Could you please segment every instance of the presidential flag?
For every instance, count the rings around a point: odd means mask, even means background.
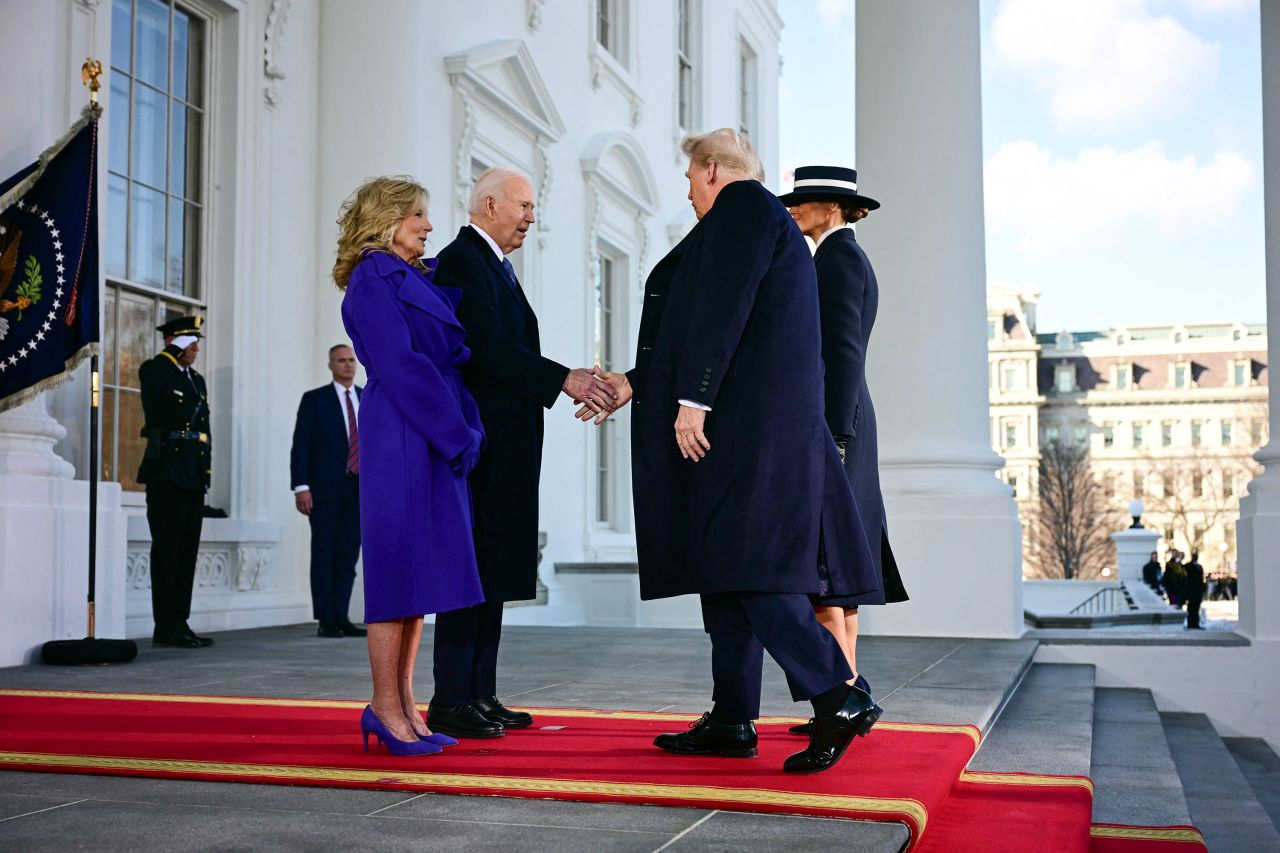
[[[63,138],[31,164],[0,184],[0,412],[21,405],[40,392],[70,379],[72,370],[84,359],[97,352],[99,337],[99,272],[97,202],[97,111],[91,105]]]

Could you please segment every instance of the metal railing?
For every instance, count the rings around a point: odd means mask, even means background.
[[[1100,590],[1070,611],[1071,614],[1088,614],[1121,612],[1136,609],[1126,589],[1122,586],[1105,588]]]

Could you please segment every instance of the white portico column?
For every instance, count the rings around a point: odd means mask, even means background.
[[[1274,48],[1280,43],[1280,3],[1261,3],[1262,74],[1266,280],[1268,337],[1269,443],[1254,455],[1264,466],[1264,472],[1249,484],[1247,496],[1240,500],[1240,518],[1238,527],[1239,571],[1239,631],[1256,640],[1280,640],[1280,378],[1276,371],[1280,349],[1280,52]]]
[[[980,65],[979,0],[861,0],[856,7],[856,149],[860,188],[884,204],[857,228],[877,273],[880,290],[879,312],[868,355],[868,380],[878,419],[880,466],[890,537],[911,602],[864,609],[863,625],[875,633],[1008,637],[1022,634],[1020,528],[1010,490],[993,476],[1003,463],[990,448],[987,375]]]

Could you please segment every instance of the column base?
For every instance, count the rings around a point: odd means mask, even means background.
[[[1277,566],[1277,557],[1280,553],[1280,491],[1267,490],[1249,494],[1240,500],[1240,515],[1237,528],[1239,612],[1239,633],[1256,640],[1280,640],[1280,570]],[[1249,487],[1255,489],[1257,479]]]
[[[1014,503],[1007,494],[989,497],[924,496],[885,494],[890,539],[910,602],[862,608],[859,625],[860,633],[886,635],[1009,638],[1021,636],[1024,631],[1021,570],[1021,532]]]
[[[88,525],[88,482],[46,477],[0,476],[0,597],[8,617],[0,621],[0,667],[38,661],[40,645],[49,640],[85,638],[87,631]],[[125,587],[126,515],[121,511],[119,484],[99,483],[96,609],[96,636],[107,638],[123,638],[125,630]]]

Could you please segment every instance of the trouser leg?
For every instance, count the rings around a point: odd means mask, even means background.
[[[333,622],[332,579],[336,557],[338,526],[340,507],[338,502],[329,498],[315,499],[313,493],[313,505],[309,521],[311,533],[310,584],[313,607],[313,618],[323,623]]]
[[[1200,611],[1202,603],[1202,598],[1198,596],[1190,596],[1187,600],[1187,624],[1189,628],[1198,628],[1200,625]]]
[[[807,595],[799,594],[758,593],[740,593],[739,598],[741,608],[751,632],[785,672],[793,701],[810,699],[842,685],[853,676],[843,651],[833,636],[818,623]]]
[[[760,706],[763,648],[751,631],[737,594],[723,593],[701,596],[704,625],[712,643],[713,717],[721,722],[738,723],[756,719],[760,714]]]
[[[504,609],[503,602],[487,602],[476,607],[476,635],[472,674],[471,697],[473,699],[497,695],[496,672]]]
[[[171,498],[171,493],[177,490],[169,483],[153,483],[146,486],[147,517],[151,535],[150,564],[152,606],[156,632],[161,633],[170,629],[174,620],[173,591],[180,540],[178,523],[181,516],[179,508]]]
[[[185,502],[185,514],[183,526],[182,559],[177,575],[175,587],[175,615],[184,626],[189,618],[203,519],[204,496],[202,492],[182,491]]]
[[[474,606],[437,614],[435,623],[433,655],[434,694],[431,704],[448,705],[458,705],[470,703],[472,699],[473,672],[476,643],[478,607]]]
[[[349,621],[350,602],[361,544],[360,531],[358,481],[352,477],[344,484],[345,492],[341,505],[334,570],[331,579],[331,618],[337,622]]]

